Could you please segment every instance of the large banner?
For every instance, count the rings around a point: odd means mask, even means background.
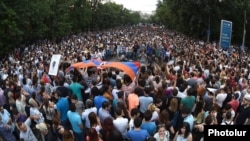
[[[47,74],[51,75],[56,76],[58,72],[59,66],[61,55],[59,54],[54,54],[51,59],[49,70],[49,73]]]
[[[230,46],[231,42],[232,28],[232,22],[230,21],[225,20],[221,20],[221,24],[220,39],[220,46],[223,50],[227,50]]]
[[[138,62],[106,62],[101,60],[91,59],[93,60],[88,60],[81,62],[76,63],[71,65],[70,67],[66,68],[65,72],[68,73],[72,70],[74,70],[74,68],[78,69],[90,67],[97,67],[98,69],[115,68],[119,69],[126,73],[131,79],[132,80],[134,80],[139,71],[141,64]]]

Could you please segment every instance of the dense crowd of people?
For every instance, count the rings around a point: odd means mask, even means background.
[[[203,141],[204,125],[246,125],[250,123],[250,89],[249,85],[250,73],[250,61],[247,53],[239,55],[234,51],[224,51],[215,42],[207,43],[161,27],[155,26],[136,25],[138,26],[122,27],[105,31],[83,33],[66,37],[56,41],[42,40],[30,45],[17,48],[1,61],[0,84],[0,140],[8,141],[125,141]],[[137,61],[141,62],[141,67],[135,79],[131,79],[126,73],[118,69],[110,68],[101,70],[95,67],[76,69],[66,72],[65,71],[71,64],[93,59],[123,61]],[[52,54],[61,54],[60,66],[56,77],[48,74]]]

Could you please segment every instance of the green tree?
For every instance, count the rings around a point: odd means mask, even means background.
[[[19,28],[17,22],[18,20],[17,13],[2,1],[0,3],[0,24],[0,40],[1,38],[0,45],[0,54],[3,54],[9,50],[13,49],[16,46],[23,40],[22,36],[24,33]]]
[[[211,39],[218,41],[220,32],[220,23],[222,19],[232,21],[233,23],[233,32],[232,37],[233,35],[232,43],[241,43],[243,28],[244,10],[246,10],[247,15],[250,14],[250,8],[249,3],[250,5],[250,0],[233,0],[235,1],[229,0],[162,0],[158,2],[156,13],[151,19],[157,23],[161,23],[167,27],[192,36],[202,38],[204,39],[207,35],[207,32],[210,26]],[[250,27],[248,23],[246,27],[248,34],[250,31]]]

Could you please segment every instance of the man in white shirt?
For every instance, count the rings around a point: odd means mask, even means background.
[[[85,110],[82,114],[82,119],[85,123],[85,128],[88,128],[89,130],[90,126],[90,122],[88,116],[91,112],[95,112],[93,113],[97,114],[97,108],[95,107],[93,107],[93,103],[92,100],[88,99],[86,102],[86,109]]]
[[[122,91],[122,83],[120,79],[118,80],[116,80],[116,87],[112,90],[112,94],[114,99],[118,99],[118,97],[117,93],[121,91]]]
[[[226,88],[224,88],[219,91],[221,92],[216,95],[216,102],[220,108],[222,108],[224,100],[226,99],[227,95],[227,94],[224,89]]]
[[[181,98],[181,99],[187,96],[186,92],[187,88],[184,84],[181,84],[179,88],[178,86],[178,92],[177,97]]]
[[[124,139],[128,138],[127,137],[128,121],[128,119],[127,118],[123,118],[122,115],[122,110],[121,108],[117,108],[115,112],[116,114],[116,118],[117,119],[113,120],[113,123],[117,130],[122,134]]]
[[[130,121],[129,122],[129,130],[133,130],[134,128],[134,120],[135,118],[140,116],[140,114],[139,109],[135,108],[133,108],[130,113],[131,117]]]

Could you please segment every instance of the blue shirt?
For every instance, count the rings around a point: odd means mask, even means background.
[[[102,104],[104,101],[108,101],[109,100],[104,97],[99,95],[100,96],[95,96],[94,98],[94,102],[95,106],[97,109],[98,112],[99,110],[102,106]]]
[[[140,112],[144,113],[148,108],[148,105],[151,103],[153,103],[153,98],[149,96],[141,96],[139,97],[140,107]]]
[[[116,80],[115,80],[111,78],[109,78],[110,83],[113,89],[114,87],[115,85],[116,87]]]
[[[106,118],[110,118],[113,119],[113,118],[107,110],[100,108],[98,112],[98,116],[99,116],[101,122],[103,123],[103,122]]]
[[[70,83],[70,87],[69,85],[71,92],[72,90],[72,93],[76,95],[79,101],[82,101],[82,95],[81,91],[83,88],[84,87],[80,84],[75,82],[71,84]]]
[[[184,122],[185,122],[189,123],[190,127],[190,131],[192,131],[193,128],[194,118],[192,114],[189,114],[188,116],[184,118]]]
[[[156,131],[156,126],[154,122],[143,122],[141,126],[141,129],[143,129],[147,131],[148,131],[148,132],[152,137]]]
[[[5,109],[4,108],[3,112],[4,113],[0,112],[0,116],[2,117],[2,122],[6,124],[9,120],[11,117],[10,118],[10,113]]]
[[[128,138],[132,141],[145,141],[147,137],[149,137],[150,136],[146,130],[140,129],[142,130],[129,130],[128,133]]]
[[[83,132],[81,128],[80,129],[80,125],[82,125],[82,121],[80,116],[79,113],[75,112],[68,111],[67,114],[67,116],[71,124],[73,131],[77,133],[82,133]]]
[[[60,120],[63,121],[67,120],[68,118],[67,117],[67,113],[69,109],[69,105],[68,100],[67,98],[60,98],[57,103],[56,105],[56,109],[59,113],[60,111]]]

